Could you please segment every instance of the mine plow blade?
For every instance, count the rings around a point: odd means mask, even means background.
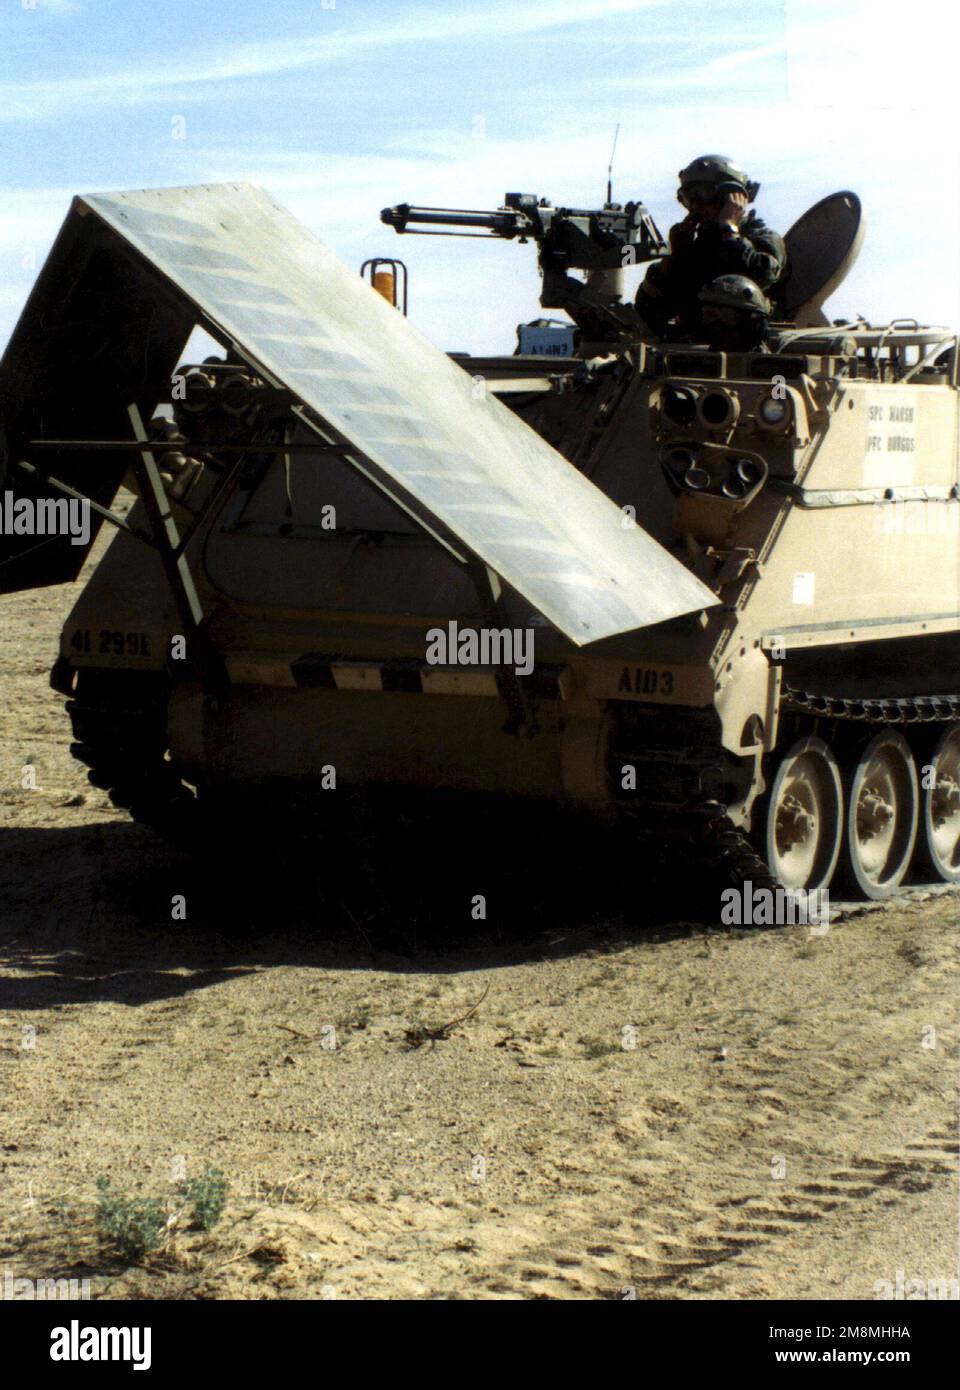
[[[580,645],[706,608],[717,602],[713,593],[506,406],[423,336],[263,190],[245,183],[90,195],[77,199],[3,360],[0,390],[9,422],[5,487],[42,488],[48,476],[102,503],[112,497],[131,459],[121,454],[44,453],[41,474],[24,474],[19,461],[39,462],[29,449],[33,438],[130,439],[129,407],[137,404],[146,419],[161,396],[192,328],[198,324],[292,398],[294,412],[316,432],[319,457],[300,466],[322,467],[324,449],[346,460],[465,564],[485,569],[515,590],[571,640]],[[72,539],[0,536],[0,589],[26,588],[76,577],[85,550]]]

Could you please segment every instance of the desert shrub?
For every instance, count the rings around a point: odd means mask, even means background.
[[[201,1177],[184,1181],[179,1184],[178,1191],[181,1198],[192,1206],[191,1217],[194,1224],[204,1231],[210,1230],[219,1220],[225,1207],[229,1184],[222,1171],[217,1168],[208,1166]]]
[[[132,1263],[140,1260],[145,1253],[156,1248],[161,1242],[167,1223],[166,1212],[160,1199],[145,1197],[132,1197],[113,1191],[109,1178],[102,1177],[97,1180],[98,1199],[97,1224],[101,1233],[121,1257]]]

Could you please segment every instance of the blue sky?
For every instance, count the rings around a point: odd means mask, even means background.
[[[206,0],[198,5],[147,0],[0,0],[0,340],[5,342],[74,192],[247,179],[263,184],[353,267],[372,254],[401,254],[411,265],[411,319],[441,347],[479,351],[511,351],[516,323],[539,314],[534,253],[530,247],[398,237],[378,223],[379,208],[399,201],[495,207],[507,189],[534,192],[568,204],[599,204],[614,126],[621,122],[614,195],[644,198],[663,231],[678,214],[675,172],[698,152],[732,153],[761,184],[760,214],[782,231],[813,201],[837,188],[852,187],[864,200],[869,229],[859,264],[828,306],[833,316],[857,310],[875,321],[906,314],[936,324],[960,322],[960,160],[955,137],[956,8],[945,0],[909,7],[895,0],[306,0]]]

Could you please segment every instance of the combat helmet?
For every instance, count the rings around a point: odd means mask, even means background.
[[[698,157],[679,172],[680,188],[677,195],[678,199],[684,206],[688,206],[688,190],[697,185],[710,185],[717,194],[727,191],[745,192],[748,202],[754,201],[760,185],[748,179],[742,169],[729,157],[718,154],[707,154]]]
[[[716,278],[701,289],[698,294],[698,300],[702,303],[751,312],[767,317],[771,314],[773,306],[753,280],[737,274],[727,274]]]
[[[752,351],[760,348],[765,338],[772,307],[767,298],[753,281],[741,275],[729,274],[715,278],[698,292],[704,340],[715,350],[732,351]]]

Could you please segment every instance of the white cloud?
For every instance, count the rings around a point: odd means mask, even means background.
[[[957,9],[953,0],[927,0],[915,8],[888,0],[844,0],[843,6],[825,5],[822,0],[786,0],[786,46],[789,99],[799,105],[833,109],[852,125],[858,123],[858,113],[887,109],[897,112],[895,122],[908,110],[951,110],[955,107],[957,23]],[[886,139],[887,129],[875,131],[879,140]]]
[[[954,0],[927,0],[914,10],[895,0],[786,0],[779,32],[759,43],[743,43],[735,23],[729,31],[724,23],[730,10],[717,9],[713,16],[716,22],[697,35],[697,47],[710,55],[702,62],[669,65],[659,71],[648,62],[638,73],[616,72],[593,89],[653,96],[660,93],[673,107],[677,98],[720,99],[722,105],[737,98],[744,82],[781,92],[782,97],[799,107],[833,108],[845,125],[837,133],[843,137],[858,124],[858,112],[881,110],[953,110],[959,14]]]
[[[29,270],[31,260],[41,261],[68,209],[76,189],[52,186],[38,189],[4,188],[0,200],[0,257],[9,273],[13,261],[23,262],[23,268]]]
[[[454,12],[425,9],[404,12],[402,22],[391,25],[374,22],[367,28],[333,27],[334,10],[327,12],[330,22],[311,35],[236,44],[209,56],[199,52],[190,62],[155,62],[88,77],[69,78],[53,83],[46,81],[0,83],[0,121],[49,120],[96,105],[125,106],[167,101],[187,87],[193,99],[223,98],[216,85],[336,65],[381,49],[453,41],[465,46],[478,39],[500,39],[592,23],[663,6],[668,0],[555,0],[548,5],[540,1],[520,6],[502,3],[484,7],[459,8]]]

